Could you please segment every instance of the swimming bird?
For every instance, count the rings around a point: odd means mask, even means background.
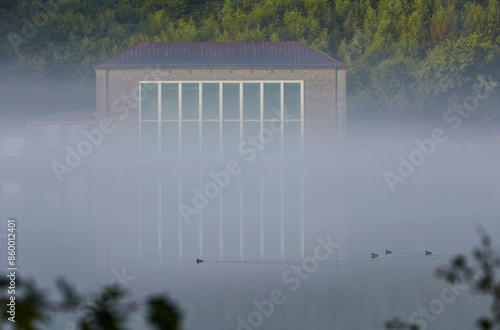
[[[431,252],[426,250],[425,253],[425,255],[430,255],[433,253]]]
[[[371,256],[372,259],[378,257],[378,255],[374,253],[372,253]]]
[[[196,262],[197,264],[202,263],[205,261],[203,260],[198,258],[197,260],[196,258]]]
[[[391,254],[392,252],[393,251],[387,250],[385,251],[386,255],[388,254]]]

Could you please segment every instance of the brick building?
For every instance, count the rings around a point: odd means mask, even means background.
[[[267,158],[301,159],[312,145],[330,146],[345,135],[346,117],[346,65],[300,42],[167,42],[163,43],[139,43],[95,67],[97,88],[97,121],[107,119],[115,126],[115,131],[131,138],[131,150],[139,150],[144,158],[214,159],[253,156]]]

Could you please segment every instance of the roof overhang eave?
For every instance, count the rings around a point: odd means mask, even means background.
[[[176,69],[270,69],[274,70],[285,69],[287,70],[292,69],[347,69],[351,66],[285,66],[178,66],[157,65],[153,66],[94,66],[93,70],[97,71],[98,70],[138,70],[136,69],[148,70],[163,69],[161,70],[171,69],[169,70]]]

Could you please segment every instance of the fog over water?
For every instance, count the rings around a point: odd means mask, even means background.
[[[106,139],[59,180],[53,162],[63,162],[69,145],[75,148],[79,140],[61,144],[50,154],[28,154],[0,158],[0,218],[17,217],[19,274],[32,278],[55,295],[54,278],[64,275],[83,292],[92,293],[105,284],[118,280],[138,299],[152,293],[167,292],[183,308],[185,329],[382,329],[385,320],[398,316],[405,320],[427,322],[429,328],[444,329],[472,328],[476,316],[487,311],[489,302],[462,288],[451,289],[433,275],[434,270],[457,254],[468,254],[480,241],[475,229],[479,224],[490,234],[497,250],[500,238],[500,148],[493,135],[466,123],[458,131],[443,122],[407,124],[394,123],[367,129],[367,123],[352,124],[345,141],[334,149],[314,151],[305,161],[248,160],[244,157],[214,161],[145,161],[138,159],[124,159]],[[64,329],[76,316],[77,312],[55,317],[52,329]],[[429,308],[431,315],[428,320],[420,313],[420,308]],[[132,321],[136,329],[145,326],[135,317]],[[282,293],[271,306],[273,291]],[[195,264],[198,257],[206,262]],[[0,262],[6,268],[6,257]],[[24,136],[15,132],[8,136]]]

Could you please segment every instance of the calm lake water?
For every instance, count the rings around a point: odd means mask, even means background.
[[[462,159],[430,159],[392,193],[383,175],[386,170],[397,170],[397,158],[366,161],[356,158],[326,164],[319,162],[306,167],[290,165],[285,170],[277,165],[263,170],[237,163],[243,170],[234,176],[221,174],[227,163],[200,168],[187,166],[144,168],[82,165],[59,182],[48,164],[10,169],[1,173],[0,217],[18,217],[17,234],[19,271],[22,276],[34,278],[55,299],[59,298],[53,282],[61,274],[90,296],[105,284],[117,281],[129,290],[131,299],[138,301],[149,294],[165,292],[183,309],[185,329],[383,329],[384,321],[396,316],[424,324],[430,329],[472,329],[478,315],[487,313],[489,301],[462,287],[450,287],[434,276],[434,270],[458,253],[468,254],[480,242],[474,230],[476,224],[484,225],[497,245],[500,240],[500,162],[497,154]],[[56,318],[47,329],[70,329],[77,311]],[[130,328],[147,328],[138,318],[132,318]],[[196,258],[203,258],[206,262],[196,265]],[[371,252],[379,254],[379,258],[371,259]],[[6,269],[6,258],[2,258],[1,265]],[[433,254],[424,256],[427,249]],[[384,255],[387,248],[392,254]]]

